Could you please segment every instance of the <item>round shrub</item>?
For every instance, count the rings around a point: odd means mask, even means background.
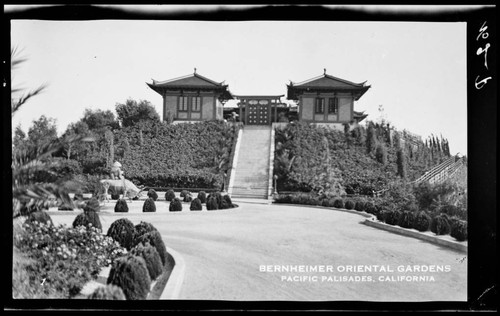
[[[156,191],[154,189],[150,189],[150,191],[149,189],[147,195],[150,199],[151,197],[155,202],[158,198],[158,195]]]
[[[107,280],[107,284],[111,284],[120,287],[128,300],[145,300],[150,290],[151,280],[146,265],[145,260],[141,257],[130,255],[128,256],[122,257],[115,260],[112,266]]]
[[[151,198],[147,198],[144,203],[143,206],[142,211],[145,212],[156,212],[156,208],[154,200]]]
[[[230,196],[228,195],[224,195],[222,198],[224,203],[225,201],[227,206],[226,208],[232,208],[233,206],[233,204]]]
[[[169,207],[169,211],[172,212],[178,212],[182,211],[182,203],[180,199],[178,198],[174,198],[171,202]]]
[[[114,200],[118,200],[120,198],[120,194],[111,194],[111,199]]]
[[[202,191],[198,192],[197,198],[201,201],[202,205],[204,203],[206,203],[207,197],[206,193],[205,191]]]
[[[468,225],[467,221],[459,220],[455,221],[454,221],[451,227],[451,230],[450,235],[459,241],[466,241],[468,238],[468,234],[467,225]]]
[[[382,209],[378,212],[377,212],[376,216],[377,220],[382,221],[380,222],[385,222],[387,216],[390,211]]]
[[[364,211],[370,214],[372,214],[376,215],[377,211],[377,210],[374,203],[370,201],[369,201],[365,203],[364,207]]]
[[[222,196],[220,192],[212,192],[214,193],[210,193],[207,197],[207,204],[209,198],[215,198],[217,205],[217,209],[221,209],[222,203]]]
[[[166,191],[165,196],[165,200],[168,201],[172,201],[176,196],[175,197],[175,192],[171,189],[170,189]]]
[[[201,211],[202,209],[202,204],[200,199],[199,198],[195,198],[191,203],[190,208],[191,211]]]
[[[85,212],[92,211],[96,212],[100,211],[100,205],[98,200],[94,197],[93,197],[86,203],[83,209]]]
[[[423,232],[428,231],[431,223],[432,219],[426,212],[422,211],[415,216],[413,228],[417,229],[418,231]]]
[[[164,265],[168,258],[168,254],[164,243],[160,233],[159,232],[155,230],[156,231],[152,231],[140,236],[136,236],[136,237],[134,241],[134,245],[137,245],[141,243],[145,244],[148,243],[156,249],[162,261],[162,265]]]
[[[139,224],[135,225],[135,237],[133,238],[138,238],[138,237],[150,232],[154,231],[158,231],[157,230],[152,224],[142,221]]]
[[[107,232],[107,236],[111,237],[116,241],[120,243],[120,245],[128,250],[130,250],[134,244],[134,239],[136,235],[136,230],[134,225],[129,219],[125,218],[121,218],[113,222],[109,228]]]
[[[355,210],[357,211],[361,211],[359,212],[365,211],[365,203],[362,201],[357,201],[355,205]]]
[[[216,210],[218,209],[218,205],[217,200],[215,197],[211,196],[207,198],[206,206],[207,210]]]
[[[159,254],[157,250],[148,243],[144,244],[140,243],[133,248],[131,252],[132,255],[138,256],[142,257],[145,261],[148,272],[151,280],[155,280],[159,276],[161,275],[163,269],[161,259]]]
[[[397,225],[401,216],[401,211],[397,210],[392,210],[388,211],[385,217],[385,223],[389,224],[390,225]]]
[[[115,285],[109,284],[107,285],[98,287],[94,292],[87,296],[88,299],[101,300],[126,300],[125,294],[121,288]]]
[[[72,226],[75,228],[79,226],[83,226],[87,227],[92,226],[102,231],[102,227],[98,213],[93,211],[84,211],[84,212],[78,215],[77,216],[73,222]]]
[[[114,208],[114,212],[128,212],[129,210],[127,203],[125,199],[119,199],[116,203]]]
[[[355,203],[351,200],[347,200],[345,203],[344,207],[349,210],[351,210],[355,208]]]
[[[333,203],[333,207],[338,208],[344,208],[344,203],[342,199],[337,199],[339,198],[335,199]]]
[[[183,202],[191,202],[193,199],[191,194],[187,194],[183,199]]]
[[[444,235],[449,234],[451,229],[448,218],[445,214],[441,214],[436,216],[432,219],[430,227],[431,231],[437,235]]]
[[[325,207],[329,207],[331,206],[330,203],[329,199],[327,198],[326,198],[321,201],[321,206]]]
[[[27,219],[28,222],[32,222],[36,221],[40,223],[48,224],[52,225],[53,223],[51,218],[49,214],[48,214],[44,211],[37,211],[30,213]]]
[[[187,195],[190,194],[188,195],[192,194],[187,190],[182,190],[180,194],[180,197],[183,198]]]
[[[403,211],[399,219],[398,225],[404,228],[413,228],[415,219],[415,213],[411,211]]]

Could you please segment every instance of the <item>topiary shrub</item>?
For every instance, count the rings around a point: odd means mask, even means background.
[[[432,219],[430,227],[431,231],[437,235],[445,235],[450,233],[451,229],[448,218],[445,214],[441,214],[436,216]]]
[[[359,212],[365,211],[365,203],[362,201],[357,201],[355,205],[355,210],[357,211],[361,211]]]
[[[155,202],[158,198],[158,195],[156,191],[153,189],[149,189],[147,195],[148,197],[153,199]]]
[[[202,191],[198,192],[197,198],[201,201],[202,205],[204,203],[206,203],[207,197],[206,193],[205,191]]]
[[[191,194],[187,194],[183,199],[183,202],[191,202],[193,199]]]
[[[111,284],[109,284],[105,286],[101,286],[94,290],[94,292],[87,296],[88,299],[101,300],[126,300],[125,294],[124,293],[122,289],[118,286]]]
[[[180,194],[180,197],[183,198],[187,195],[190,194],[188,195],[192,194],[187,190],[182,190]]]
[[[401,215],[398,222],[398,225],[404,228],[413,228],[415,219],[415,213],[411,211],[403,211]]]
[[[364,207],[364,211],[370,214],[372,214],[376,215],[377,211],[377,208],[376,208],[374,203],[370,201],[369,201],[365,203]]]
[[[172,201],[176,196],[175,197],[175,192],[171,189],[170,189],[166,191],[165,196],[165,200],[168,201]]]
[[[386,220],[386,218],[390,211],[382,209],[378,212],[377,212],[376,216],[377,220],[382,221],[380,222],[385,222]]]
[[[208,204],[208,199],[213,198],[215,198],[217,205],[217,209],[222,209],[222,200],[223,202],[222,194],[219,192],[212,192],[214,193],[210,193],[207,197],[207,202]]]
[[[86,212],[90,211],[99,212],[100,210],[100,205],[98,200],[94,197],[93,197],[86,203],[83,209]]]
[[[111,199],[114,200],[118,200],[120,198],[120,194],[111,194]]]
[[[389,224],[390,225],[397,225],[401,216],[401,211],[397,210],[392,210],[388,211],[385,217],[385,223]]]
[[[351,200],[347,200],[345,203],[344,207],[349,210],[351,210],[355,208],[355,203]]]
[[[195,198],[191,203],[190,208],[191,211],[201,211],[202,209],[202,204],[200,199],[199,198]]]
[[[215,197],[211,196],[207,198],[206,207],[208,211],[215,210],[219,209],[218,208],[218,206],[217,199]]]
[[[128,205],[125,199],[119,199],[116,203],[114,208],[114,212],[128,212],[129,210]]]
[[[147,198],[144,203],[143,206],[142,211],[145,212],[156,212],[156,208],[154,200],[151,198]]]
[[[140,236],[136,236],[135,240],[134,241],[134,246],[139,244],[141,243],[145,244],[148,243],[156,249],[162,261],[162,265],[164,265],[168,258],[168,254],[164,243],[160,233],[156,230],[147,233]]]
[[[102,231],[102,227],[100,219],[98,213],[94,211],[84,211],[84,212],[78,215],[77,216],[73,222],[72,226],[75,228],[79,226],[83,226],[88,227],[92,226]]]
[[[46,211],[36,211],[31,213],[30,213],[27,219],[27,221],[32,223],[32,222],[36,221],[40,223],[48,224],[53,225],[52,219],[51,219],[50,215],[45,212]]]
[[[321,202],[321,206],[325,207],[329,207],[331,206],[330,204],[330,200],[327,198],[323,199]]]
[[[335,199],[333,203],[333,207],[338,208],[344,208],[344,203],[342,199],[336,198],[338,199]]]
[[[413,228],[417,229],[418,231],[423,232],[428,231],[431,223],[432,219],[426,212],[422,211],[415,216]]]
[[[229,195],[226,195],[222,196],[223,203],[224,201],[225,203],[225,208],[232,208],[233,206],[233,204],[230,196]]]
[[[468,227],[467,229],[468,224],[467,221],[459,220],[455,220],[451,226],[451,228],[450,235],[459,241],[466,241],[468,238]]]
[[[144,244],[140,243],[131,250],[131,254],[133,255],[142,257],[145,261],[148,272],[151,280],[155,280],[159,276],[160,276],[163,270],[162,263],[160,256],[156,248],[152,246],[148,243]]]
[[[129,219],[125,218],[121,218],[113,222],[110,226],[107,232],[107,236],[111,237],[116,241],[123,247],[129,250],[134,246],[134,239],[136,235],[136,230],[134,225]]]
[[[107,280],[107,284],[115,285],[121,288],[127,300],[145,300],[147,297],[150,290],[151,281],[145,261],[142,257],[130,255],[128,256],[122,257],[115,260],[112,266]]]
[[[139,224],[135,225],[135,235],[134,239],[138,238],[138,237],[150,232],[154,231],[158,231],[157,230],[152,224],[142,221]]]
[[[182,203],[180,199],[178,198],[174,198],[171,202],[169,207],[169,211],[172,212],[178,212],[182,211]]]

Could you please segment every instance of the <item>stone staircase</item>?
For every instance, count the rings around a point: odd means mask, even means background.
[[[243,130],[237,161],[236,168],[234,172],[234,182],[231,195],[232,198],[250,198],[267,199],[269,186],[269,162],[271,135],[271,126],[257,125],[246,125]]]
[[[466,177],[466,168],[464,165],[462,158],[456,156],[452,156],[440,164],[434,167],[427,172],[415,181],[413,182],[416,184],[423,182],[428,182],[431,184],[438,184],[443,182],[451,178],[455,178],[459,180],[465,174]]]

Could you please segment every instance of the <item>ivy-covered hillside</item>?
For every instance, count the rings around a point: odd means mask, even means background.
[[[344,132],[298,123],[288,124],[286,128],[276,130],[275,145],[275,164],[274,171],[278,178],[278,191],[302,191],[321,190],[332,183],[339,183],[345,192],[334,191],[338,196],[342,193],[368,195],[388,188],[391,182],[403,178],[407,180],[415,180],[431,167],[437,165],[449,156],[449,149],[447,140],[434,138],[424,141],[412,137],[406,133],[398,132],[387,124],[376,124],[368,121],[367,127],[359,126],[352,130],[346,128]]]

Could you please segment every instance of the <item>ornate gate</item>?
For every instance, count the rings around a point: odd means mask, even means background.
[[[247,106],[247,124],[252,125],[269,125],[270,123],[269,105],[267,100],[261,100],[259,101],[255,100],[251,100]]]

